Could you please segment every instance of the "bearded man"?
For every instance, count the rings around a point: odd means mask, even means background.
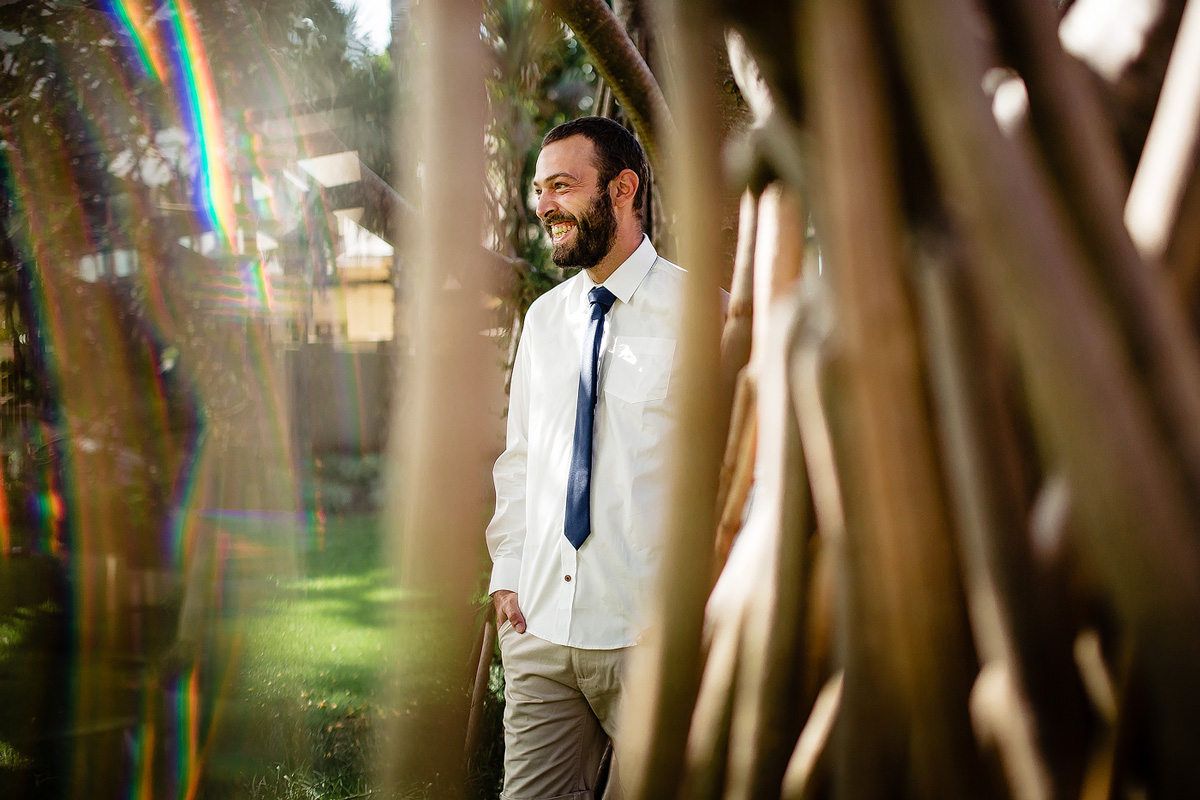
[[[545,136],[533,183],[538,215],[551,236],[555,264],[582,270],[535,301],[526,316],[512,375],[506,449],[495,465],[496,510],[486,534],[493,565],[489,590],[496,608],[506,685],[504,800],[591,800],[602,754],[610,737],[615,737],[621,663],[640,635],[643,599],[654,579],[664,527],[666,446],[675,420],[671,392],[683,288],[683,270],[658,256],[642,227],[648,169],[643,149],[629,132],[611,120],[589,117],[562,124]],[[606,798],[617,797],[617,782],[610,779]]]

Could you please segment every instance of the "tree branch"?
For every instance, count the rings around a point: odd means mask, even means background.
[[[1129,206],[1123,210],[1128,182],[1121,166],[1110,124],[1094,85],[1082,67],[1062,51],[1056,30],[1054,9],[1040,0],[991,0],[998,31],[1028,87],[1031,109],[1030,118],[1047,170],[1087,258],[1080,264],[1094,275],[1132,357],[1130,362],[1150,391],[1151,406],[1168,447],[1175,451],[1188,476],[1193,504],[1200,504],[1200,412],[1200,357],[1181,305],[1160,270],[1148,268],[1129,235],[1155,238],[1145,224],[1145,217],[1162,218],[1167,232],[1175,216],[1169,191],[1158,185],[1165,169],[1177,171],[1180,187],[1192,159],[1164,140],[1188,139],[1188,126],[1177,122],[1157,126],[1159,142],[1147,141],[1144,158],[1160,166],[1139,169],[1140,178],[1129,195]],[[1170,98],[1163,94],[1167,106],[1191,119],[1191,147],[1200,128],[1200,108],[1195,91],[1188,86],[1194,71],[1185,64]],[[1165,240],[1159,246],[1138,245],[1149,263],[1156,263]],[[1200,53],[1196,31],[1191,37],[1191,48]],[[1200,9],[1196,9],[1193,21],[1200,24]],[[1127,231],[1123,217],[1133,225]]]
[[[989,797],[971,732],[966,704],[975,667],[964,600],[953,555],[953,541],[924,384],[923,361],[913,305],[907,287],[902,193],[898,145],[907,139],[899,129],[887,78],[893,69],[882,59],[889,50],[868,0],[810,0],[806,5],[806,87],[822,170],[816,207],[838,327],[828,355],[830,389],[838,394],[826,403],[845,515],[845,534],[839,550],[838,639],[846,683],[836,739],[835,796],[862,799],[908,795],[929,798]]]
[[[651,162],[657,169],[660,165],[659,136],[668,134],[673,125],[671,115],[658,82],[613,12],[602,0],[543,0],[543,5],[566,23],[591,56],[596,67],[622,105],[641,141]]]
[[[1154,777],[1171,798],[1200,795],[1200,773],[1195,772],[1192,756],[1200,747],[1200,699],[1192,678],[1200,668],[1200,641],[1192,634],[1200,625],[1200,550],[1195,537],[1196,521],[1185,495],[1182,475],[1155,427],[1141,387],[1133,374],[1131,353],[1090,277],[1064,212],[1032,154],[1001,134],[979,88],[986,65],[969,32],[977,22],[967,16],[968,8],[951,0],[890,0],[898,47],[923,132],[948,203],[983,259],[979,276],[1005,318],[1026,378],[1034,424],[1046,460],[1068,476],[1084,534],[1080,540],[1100,572],[1130,636],[1137,637],[1142,657],[1140,682],[1152,709],[1147,732],[1155,754]]]

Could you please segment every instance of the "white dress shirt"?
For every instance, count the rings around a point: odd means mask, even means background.
[[[566,487],[572,452],[580,368],[591,313],[588,292],[596,285],[584,270],[537,299],[529,309],[519,343],[511,383],[506,449],[495,464],[496,512],[485,533],[493,564],[489,591],[514,590],[529,633],[554,643],[589,649],[610,649],[632,645],[641,631],[642,605],[655,576],[665,526],[667,450],[677,415],[672,401],[677,332],[683,303],[684,271],[659,257],[647,237],[640,246],[603,284],[618,298],[607,315],[601,350],[591,478],[591,533],[577,552],[564,535]]]

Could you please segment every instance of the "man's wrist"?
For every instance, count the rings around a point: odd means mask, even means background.
[[[493,595],[499,590],[517,591],[521,570],[521,560],[517,558],[497,558],[494,562],[489,584],[489,595]]]

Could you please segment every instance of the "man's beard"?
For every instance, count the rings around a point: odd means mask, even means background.
[[[575,236],[567,241],[554,245],[552,255],[553,263],[562,268],[589,268],[594,266],[610,252],[616,239],[617,221],[612,200],[607,192],[601,191],[586,210],[578,217],[562,212],[545,219],[547,230],[554,221],[570,220],[576,223]]]

